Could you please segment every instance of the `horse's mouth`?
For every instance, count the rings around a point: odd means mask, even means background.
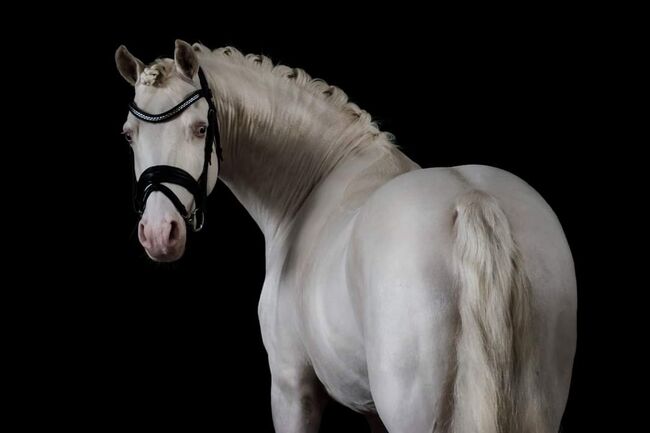
[[[163,263],[168,263],[176,261],[182,257],[184,252],[184,245],[174,248],[164,249],[152,251],[145,248],[145,250],[150,259],[156,262]]]

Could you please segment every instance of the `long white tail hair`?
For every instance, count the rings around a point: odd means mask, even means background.
[[[548,433],[545,423],[543,394],[537,381],[538,363],[531,319],[531,291],[529,279],[525,273],[521,256],[513,237],[508,219],[495,198],[481,191],[474,191],[461,196],[456,205],[454,262],[459,289],[460,326],[457,350],[457,367],[454,388],[453,412],[450,427],[451,433]]]

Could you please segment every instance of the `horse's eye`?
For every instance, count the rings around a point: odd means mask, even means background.
[[[126,140],[129,144],[132,144],[133,141],[132,136],[132,132],[128,130],[126,130],[122,132]]]
[[[204,137],[207,131],[207,126],[204,124],[199,124],[194,126],[194,133],[196,137],[202,138]]]

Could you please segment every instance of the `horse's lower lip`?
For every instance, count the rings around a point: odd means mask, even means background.
[[[183,252],[183,248],[179,248],[181,249],[171,251],[166,249],[164,252],[152,252],[145,249],[148,255],[153,261],[165,263],[172,262],[177,260],[182,256]]]

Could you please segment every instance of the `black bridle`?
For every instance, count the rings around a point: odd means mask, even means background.
[[[135,185],[134,204],[136,211],[141,217],[145,210],[147,199],[152,192],[157,191],[161,192],[170,200],[192,230],[196,233],[202,229],[205,219],[205,210],[207,199],[208,168],[211,158],[213,143],[218,160],[223,161],[218,124],[216,117],[216,110],[210,89],[203,71],[200,67],[198,73],[201,88],[193,92],[178,104],[164,113],[152,114],[142,111],[133,101],[129,105],[129,110],[137,119],[150,123],[163,123],[172,120],[201,98],[205,98],[209,107],[207,119],[208,125],[205,137],[204,158],[203,169],[197,181],[189,173],[180,168],[166,165],[151,166],[144,171]],[[172,190],[162,183],[169,183],[178,185],[186,189],[193,195],[195,204],[193,211],[189,212]]]

